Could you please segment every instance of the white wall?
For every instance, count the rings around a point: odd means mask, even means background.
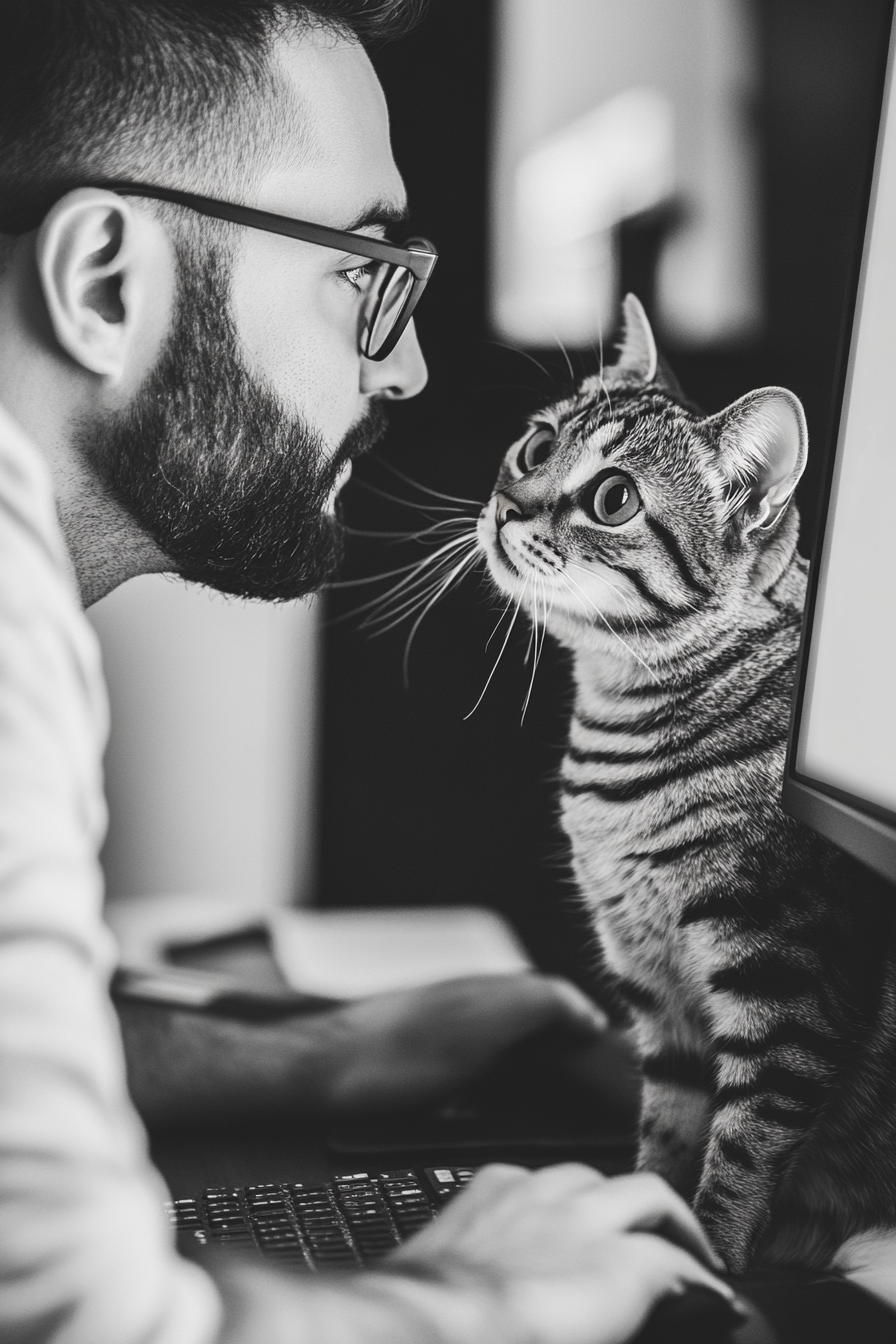
[[[253,907],[309,898],[314,869],[315,785],[318,658],[318,615],[314,604],[267,605],[236,602],[158,575],[131,580],[88,612],[101,641],[114,725],[105,763],[111,827],[104,855],[109,897],[206,892]]]

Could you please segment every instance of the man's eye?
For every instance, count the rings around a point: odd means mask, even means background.
[[[339,277],[358,292],[364,292],[369,286],[374,267],[372,262],[371,262],[338,272]]]
[[[554,444],[555,436],[553,429],[543,426],[534,431],[525,442],[519,451],[517,459],[517,465],[522,474],[532,470],[543,463],[549,456]]]

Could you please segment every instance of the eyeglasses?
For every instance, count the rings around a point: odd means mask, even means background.
[[[375,264],[365,269],[367,283],[363,294],[362,325],[359,338],[360,352],[368,359],[381,362],[393,351],[409,322],[438,259],[436,248],[425,239],[414,237],[401,246],[355,232],[345,231],[186,192],[141,183],[110,180],[84,184],[110,190],[120,195],[141,196],[179,204],[204,215],[339,250],[370,259]]]

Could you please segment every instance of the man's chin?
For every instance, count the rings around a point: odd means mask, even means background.
[[[266,549],[252,548],[238,560],[222,564],[214,561],[192,561],[183,557],[173,557],[177,574],[186,581],[197,583],[226,595],[246,599],[273,602],[288,602],[313,596],[338,572],[343,552],[343,529],[338,516],[338,501],[334,515],[323,511],[318,517],[314,529],[315,535],[311,544],[301,536],[290,546]]]

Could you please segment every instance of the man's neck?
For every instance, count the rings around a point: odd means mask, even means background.
[[[84,606],[89,607],[128,579],[147,573],[170,572],[173,567],[171,561],[143,531],[124,507],[113,497],[98,488],[90,490],[57,490],[57,512]]]
[[[140,574],[173,571],[174,565],[109,490],[91,462],[73,443],[70,426],[74,418],[65,397],[65,370],[53,369],[55,396],[34,396],[33,381],[14,360],[0,360],[0,402],[42,455],[50,471],[60,525],[84,606],[88,607],[127,580]]]
[[[169,572],[174,568],[170,560],[144,531],[122,503],[113,495],[93,464],[61,435],[36,443],[48,465],[53,483],[57,514],[84,608],[89,607],[128,579],[147,573]]]

